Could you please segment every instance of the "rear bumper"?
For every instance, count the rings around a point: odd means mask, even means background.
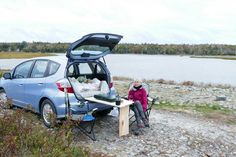
[[[71,94],[73,93],[69,94],[69,95],[70,113],[73,115],[83,115],[89,112],[90,112],[96,108],[97,108],[97,111],[101,111],[109,109],[110,109],[114,108],[111,106],[99,103],[90,102],[88,101],[85,103],[80,102],[74,95],[75,94]],[[57,114],[57,118],[60,119],[65,118],[67,114],[67,110],[65,102],[65,96],[63,92],[60,92],[56,93],[52,100],[55,105],[56,110]]]
[[[97,103],[88,102],[83,104],[78,102],[76,103],[78,104],[73,104],[73,106],[70,102],[70,111],[72,118],[73,116],[77,117],[79,115],[83,115],[88,113],[91,112],[96,109],[96,111],[101,111],[109,109],[112,109],[113,107],[108,105]],[[57,117],[59,119],[65,118],[67,114],[66,106],[64,103],[63,105],[59,105],[61,106],[60,108],[60,112],[58,112]]]

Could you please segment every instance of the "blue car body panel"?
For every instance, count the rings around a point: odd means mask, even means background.
[[[46,85],[45,86],[46,80],[46,78],[28,78],[28,79],[24,84],[24,93],[23,91],[25,98],[24,96],[24,100],[25,104],[31,105],[36,112],[40,111],[39,110],[39,105],[38,105],[41,98],[44,93]]]
[[[4,89],[5,90],[7,95],[10,100],[12,100],[13,104],[14,104],[18,106],[22,106],[23,107],[25,103],[24,98],[25,97],[24,93],[25,85],[24,86],[25,80],[23,79],[17,79],[13,80],[3,80],[1,81],[1,85]]]

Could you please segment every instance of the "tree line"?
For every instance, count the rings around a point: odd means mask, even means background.
[[[148,43],[142,44],[138,44],[122,43],[118,45],[117,45],[113,51],[114,53],[121,54],[154,54],[175,55],[236,55],[236,45],[214,44],[146,44]],[[24,42],[4,43],[0,43],[0,52],[31,52],[54,53],[65,53],[68,48],[70,43],[65,43],[57,42],[59,43],[37,42],[28,42],[22,41]]]

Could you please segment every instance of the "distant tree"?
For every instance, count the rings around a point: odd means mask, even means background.
[[[202,44],[198,45],[180,44],[152,44],[146,43],[142,44],[138,44],[122,43],[123,44],[118,44],[113,51],[113,53],[122,54],[157,54],[178,55],[185,55],[183,54],[190,55],[236,55],[236,45],[232,45],[212,44]],[[59,42],[57,43],[39,42],[35,42],[29,43],[25,41],[20,42],[22,43],[0,43],[0,51],[6,52],[11,51],[32,52],[45,52],[64,53],[68,50],[69,43],[63,43]]]
[[[27,47],[27,42],[26,41],[22,41],[19,45],[19,51],[21,51],[25,48]]]

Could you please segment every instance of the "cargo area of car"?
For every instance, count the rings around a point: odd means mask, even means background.
[[[109,89],[110,77],[107,71],[103,66],[102,63],[94,61],[95,62],[90,61],[92,62],[75,62],[69,65],[67,69],[66,75],[73,89],[75,96],[79,99],[87,97],[91,97],[97,94],[104,94],[109,92]]]

